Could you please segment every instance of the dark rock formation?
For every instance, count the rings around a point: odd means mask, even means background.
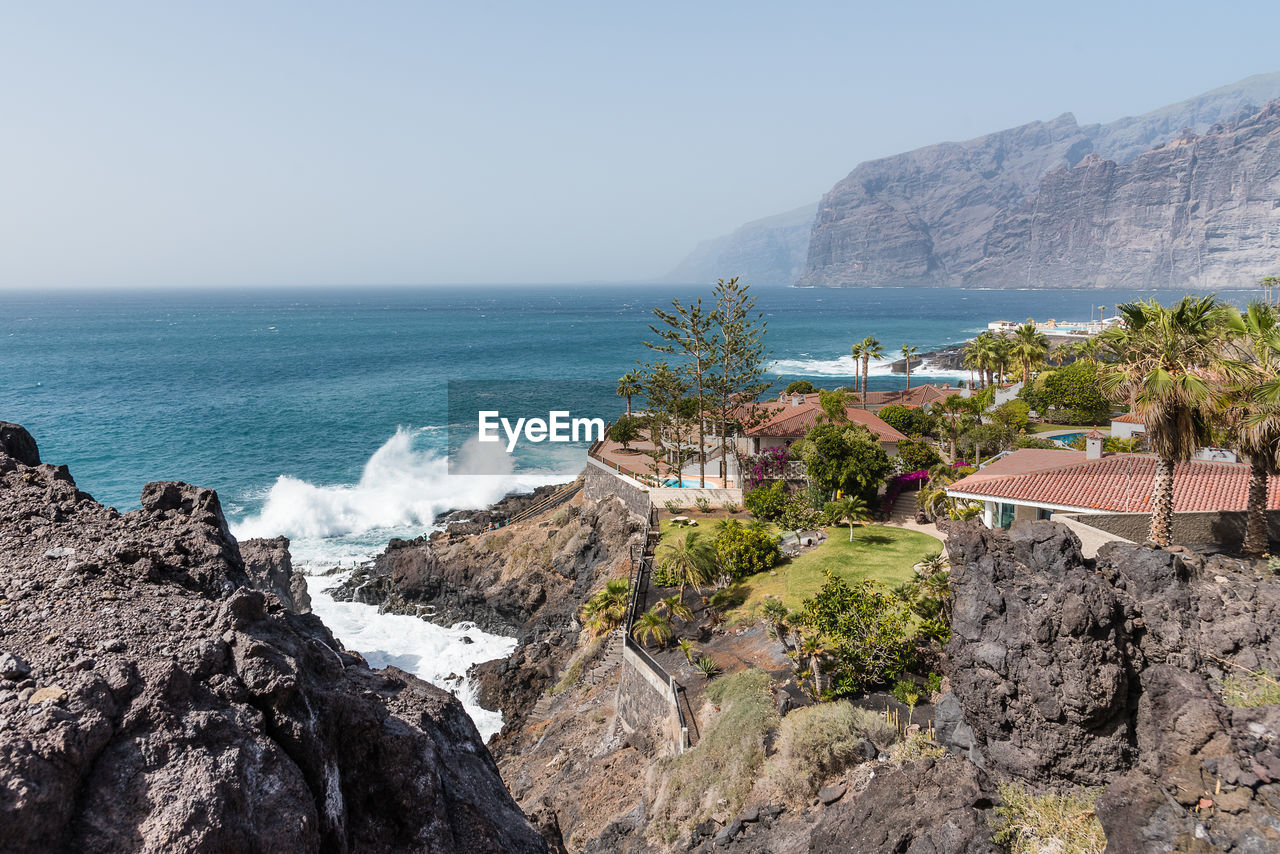
[[[1107,785],[1097,809],[1112,851],[1224,850],[1260,851],[1280,848],[1280,705],[1236,709],[1222,702],[1223,678],[1246,672],[1280,670],[1280,582],[1242,561],[1119,544],[1102,547],[1095,562],[1082,559],[1074,533],[1049,521],[1015,525],[1008,534],[972,524],[953,527],[949,539],[955,607],[947,670],[954,694],[938,704],[939,736],[984,764],[989,772],[1042,785]]]
[[[148,484],[139,510],[122,516],[77,490],[65,468],[28,465],[35,452],[8,432],[0,459],[0,851],[546,851],[546,844],[512,801],[471,721],[454,697],[393,668],[376,672],[338,643],[315,616],[290,613],[273,597],[251,589],[236,543],[227,531],[216,494],[180,483]]]
[[[1003,850],[992,842],[989,821],[993,804],[989,783],[982,771],[966,760],[952,757],[940,760],[925,759],[901,764],[881,763],[866,788],[829,805],[821,803],[799,813],[784,812],[780,806],[753,808],[721,828],[711,822],[693,833],[688,850],[710,853],[725,850],[740,854],[783,854],[805,852],[853,851],[862,854],[893,854],[897,852],[930,852],[934,854],[995,854]]]
[[[510,658],[477,665],[471,671],[483,706],[502,709],[509,731],[546,689],[574,648],[579,629],[577,614],[582,603],[606,578],[627,572],[631,542],[638,537],[643,525],[615,499],[597,501],[580,499],[532,520],[478,535],[460,535],[456,527],[411,541],[393,540],[375,561],[357,570],[334,594],[335,598],[372,603],[387,611],[417,615],[446,626],[470,621],[487,631],[517,638],[519,645]]]
[[[239,542],[239,550],[252,586],[256,589],[274,594],[288,609],[298,613],[311,613],[311,603],[304,574],[292,568],[288,537],[279,536],[271,539],[252,539]]]
[[[40,462],[38,448],[36,442],[27,430],[19,425],[4,421],[0,421],[0,456],[7,456],[18,463],[29,466],[38,466]]]

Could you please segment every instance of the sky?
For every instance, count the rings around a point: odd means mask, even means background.
[[[704,1],[675,3],[305,2],[0,2],[0,288],[183,287],[615,281],[644,280],[667,271],[698,243],[752,220],[814,202],[859,162],[950,139],[963,139],[1071,111],[1082,124],[1134,115],[1280,66],[1274,47],[1280,4],[1241,2],[1212,8],[1202,3],[769,3]]]

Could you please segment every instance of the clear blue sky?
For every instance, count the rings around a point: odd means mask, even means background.
[[[701,239],[817,199],[861,160],[1071,112],[1084,124],[1133,115],[1254,74],[1279,70],[1280,3],[1124,3],[798,3],[706,2],[589,3],[381,2],[51,2],[0,4],[0,287],[171,286],[636,280],[666,271]]]

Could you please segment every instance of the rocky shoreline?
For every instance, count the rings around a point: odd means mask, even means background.
[[[490,518],[504,519],[539,500],[540,496],[513,496],[496,506],[469,516],[457,515],[446,529],[411,540],[392,540],[382,554],[358,568],[331,593],[335,599],[375,605],[385,612],[414,615],[446,627],[468,621],[488,632],[516,638],[519,645],[509,658],[473,665],[468,675],[477,686],[481,705],[503,711],[506,732],[515,729],[578,645],[580,630],[577,615],[582,602],[608,577],[629,571],[630,544],[637,542],[643,525],[616,499],[598,502],[579,498],[532,519],[494,530],[485,530]]]
[[[344,649],[317,617],[288,610],[276,589],[293,581],[276,543],[267,545],[267,592],[257,590],[213,492],[180,483],[149,483],[138,510],[122,515],[77,489],[66,467],[41,464],[35,441],[19,426],[0,423],[0,815],[0,851],[79,851],[546,851],[546,842],[512,800],[488,751],[457,699],[397,668],[372,671],[361,657]]]

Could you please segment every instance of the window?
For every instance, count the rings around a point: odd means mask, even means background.
[[[1047,520],[1051,519],[1054,511],[1043,508],[1037,508],[1037,520]]]
[[[1014,521],[1015,509],[1015,504],[998,503],[996,506],[996,527],[1006,529],[1010,527]]]

